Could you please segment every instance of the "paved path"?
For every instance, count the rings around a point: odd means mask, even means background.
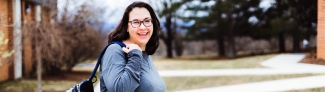
[[[261,62],[261,65],[269,68],[284,69],[307,69],[314,70],[319,69],[324,70],[325,68],[325,67],[321,65],[309,64],[297,63],[305,57],[305,54],[281,54],[279,55],[278,55],[265,61]]]
[[[184,76],[182,77],[189,76],[228,76],[251,75],[264,75],[287,74],[303,74],[308,73],[325,74],[325,67],[320,65],[306,64],[297,63],[306,56],[304,54],[281,54],[276,56],[261,63],[262,66],[269,67],[267,68],[262,68],[240,69],[220,69],[198,70],[180,70],[158,71],[162,77],[177,77]],[[325,75],[317,76],[298,78],[278,80],[269,81],[253,83],[250,83],[235,85],[217,87],[198,89],[179,91],[182,92],[239,92],[261,92],[278,91],[282,91],[298,89],[311,88],[321,87],[325,87],[325,82],[318,82],[321,81],[325,81]],[[99,82],[95,87],[95,92],[99,92]]]
[[[304,55],[306,54],[281,54],[262,62],[261,61],[261,65],[269,68],[257,68],[237,69],[217,69],[197,70],[169,70],[159,71],[160,75],[164,77],[175,77],[194,76],[227,76],[246,75],[267,75],[286,74],[300,74],[313,73],[317,74],[322,73],[320,74],[325,74],[325,67],[321,65],[307,64],[297,63],[306,56]]]
[[[281,69],[276,69],[258,68],[254,68],[250,69],[227,69],[209,70],[177,70],[159,71],[159,72],[162,77],[177,77],[196,76],[233,76],[252,75],[270,75],[287,74],[304,74],[308,73],[313,74],[325,74],[325,69],[313,69],[315,70],[309,69],[285,69],[287,70]]]
[[[281,92],[289,90],[293,90],[304,89],[321,87],[325,87],[325,75],[321,75],[319,76],[315,76],[299,78],[286,79],[278,80],[267,81],[261,82],[251,83],[241,84],[226,86],[217,87],[207,88],[198,89],[183,91],[177,91],[180,92]]]

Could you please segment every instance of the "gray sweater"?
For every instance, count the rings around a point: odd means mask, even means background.
[[[120,46],[116,44],[111,44],[107,49],[103,57],[101,62],[100,73],[100,88],[101,92],[165,92],[165,84],[164,82],[158,73],[149,55],[139,50],[132,50],[127,54],[125,54],[122,50],[121,46]]]

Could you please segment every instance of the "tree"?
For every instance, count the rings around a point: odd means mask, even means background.
[[[33,61],[38,61],[34,63],[33,67],[37,70],[38,84],[38,90],[41,91],[41,75],[54,75],[58,76],[61,73],[66,71],[69,72],[77,63],[85,61],[89,59],[96,58],[99,54],[100,51],[103,46],[103,41],[100,31],[97,31],[96,28],[99,19],[94,19],[99,16],[101,11],[94,11],[95,9],[90,7],[90,5],[84,4],[74,8],[79,9],[75,15],[67,10],[67,5],[65,8],[66,11],[58,15],[58,19],[56,19],[57,15],[54,13],[53,15],[55,19],[50,18],[51,22],[49,20],[45,19],[40,22],[29,22],[23,25],[23,36],[24,42],[30,42],[32,48],[32,52],[35,53],[35,57]],[[51,7],[45,7],[44,5],[46,13],[56,12],[56,9],[51,9]]]
[[[293,19],[294,20],[290,21],[292,26],[291,27],[292,30],[289,31],[293,38],[293,52],[299,52],[301,51],[300,42],[305,38],[309,39],[310,35],[316,35],[316,26],[312,26],[317,23],[317,0],[304,1],[302,0],[288,0],[290,6],[289,10],[291,14],[290,15]]]
[[[315,35],[316,33],[315,26],[317,19],[317,8],[317,0],[306,1],[300,0],[276,0],[276,4],[275,2],[273,6],[265,12],[265,17],[264,17],[266,24],[266,26],[269,25],[269,27],[274,27],[271,29],[275,29],[277,30],[273,30],[277,32],[279,39],[279,51],[281,52],[285,52],[285,48],[284,50],[285,45],[284,40],[285,40],[284,36],[286,35],[294,37],[293,38],[293,52],[300,52],[300,43],[304,38],[308,39],[311,35]],[[275,27],[281,27],[279,28],[273,28]],[[276,24],[279,23],[281,24]]]
[[[225,52],[227,51],[227,57],[230,58],[235,58],[236,56],[236,52],[234,46],[235,46],[234,39],[235,36],[239,36],[244,35],[249,33],[250,26],[253,24],[249,23],[248,19],[256,14],[260,14],[261,10],[258,6],[260,2],[259,0],[215,0],[215,4],[211,6],[199,6],[189,7],[188,10],[193,11],[194,11],[193,15],[194,14],[199,11],[204,11],[210,13],[206,16],[200,17],[201,16],[192,15],[192,16],[188,18],[191,19],[195,20],[195,24],[187,29],[189,29],[189,30],[187,34],[187,38],[190,39],[212,39],[217,41],[218,45],[219,55],[222,56],[226,55],[226,53]],[[227,47],[226,51],[225,51],[225,45],[224,41],[225,39],[227,43]],[[203,2],[210,2],[213,0],[200,0]]]
[[[71,52],[69,55],[70,58],[67,59],[65,65],[67,66],[67,70],[70,71],[78,62],[82,62],[87,60],[90,58],[97,58],[101,49],[103,46],[103,38],[102,40],[100,29],[96,29],[96,26],[100,25],[100,19],[97,19],[100,15],[101,10],[94,11],[96,10],[96,8],[92,8],[91,5],[84,4],[79,7],[78,14],[77,14],[70,16],[68,12],[63,13],[62,18],[58,23],[57,21],[60,30],[64,31],[67,36],[72,38],[74,41],[74,43],[70,42],[65,44],[70,47],[65,51]]]
[[[174,2],[171,0],[163,0],[165,1],[161,1],[163,5],[164,9],[159,12],[159,16],[165,18],[165,22],[164,25],[166,29],[166,32],[162,32],[160,35],[160,37],[166,45],[167,49],[167,58],[172,58],[173,56],[173,42],[174,40],[176,36],[177,32],[176,30],[177,28],[176,19],[180,16],[176,13],[182,5],[188,1],[182,0],[178,2]],[[184,49],[182,47],[182,44],[175,44],[175,48],[176,46],[178,50]],[[181,43],[180,40],[181,42],[180,38],[176,38],[177,40],[174,41],[179,41],[176,43]],[[180,55],[181,51],[177,51],[178,55]]]
[[[23,37],[24,41],[31,40],[32,43],[31,43],[34,48],[33,51],[35,53],[36,61],[35,59],[37,65],[36,67],[37,71],[38,87],[38,91],[41,91],[41,80],[42,72],[43,68],[51,67],[53,65],[46,65],[49,63],[58,63],[53,61],[60,61],[67,56],[65,56],[67,52],[63,52],[65,51],[59,49],[65,48],[64,47],[64,42],[62,42],[66,39],[61,39],[65,37],[60,36],[63,34],[62,33],[54,28],[51,24],[46,22],[40,23],[35,22],[33,23],[29,23],[25,25],[24,26]],[[47,60],[51,60],[52,61],[47,61]],[[44,66],[46,67],[41,67]],[[46,69],[45,70],[47,73]]]

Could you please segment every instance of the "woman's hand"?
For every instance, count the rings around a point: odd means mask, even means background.
[[[136,44],[127,44],[126,47],[124,47],[122,48],[123,52],[127,53],[132,50],[135,49],[137,49],[141,51],[141,48]]]

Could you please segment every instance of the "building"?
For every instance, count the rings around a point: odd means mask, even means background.
[[[317,58],[320,59],[325,59],[325,7],[324,9],[325,5],[325,1],[323,0],[318,0],[318,13],[317,11],[318,16],[317,21],[318,21],[317,26]]]
[[[21,43],[22,38],[21,37],[21,26],[22,26],[29,21],[39,21],[48,17],[46,14],[41,14],[43,10],[42,6],[42,0],[0,0],[0,31],[2,31],[7,39],[9,39],[9,42],[7,46],[1,47],[10,50],[8,49],[13,49],[15,50],[15,54],[13,56],[13,60],[9,60],[12,62],[6,61],[0,61],[4,63],[0,67],[0,82],[6,81],[7,80],[18,79],[25,75],[26,75],[32,71],[32,64],[33,66],[32,57],[32,46],[29,44],[25,42],[26,43]]]

